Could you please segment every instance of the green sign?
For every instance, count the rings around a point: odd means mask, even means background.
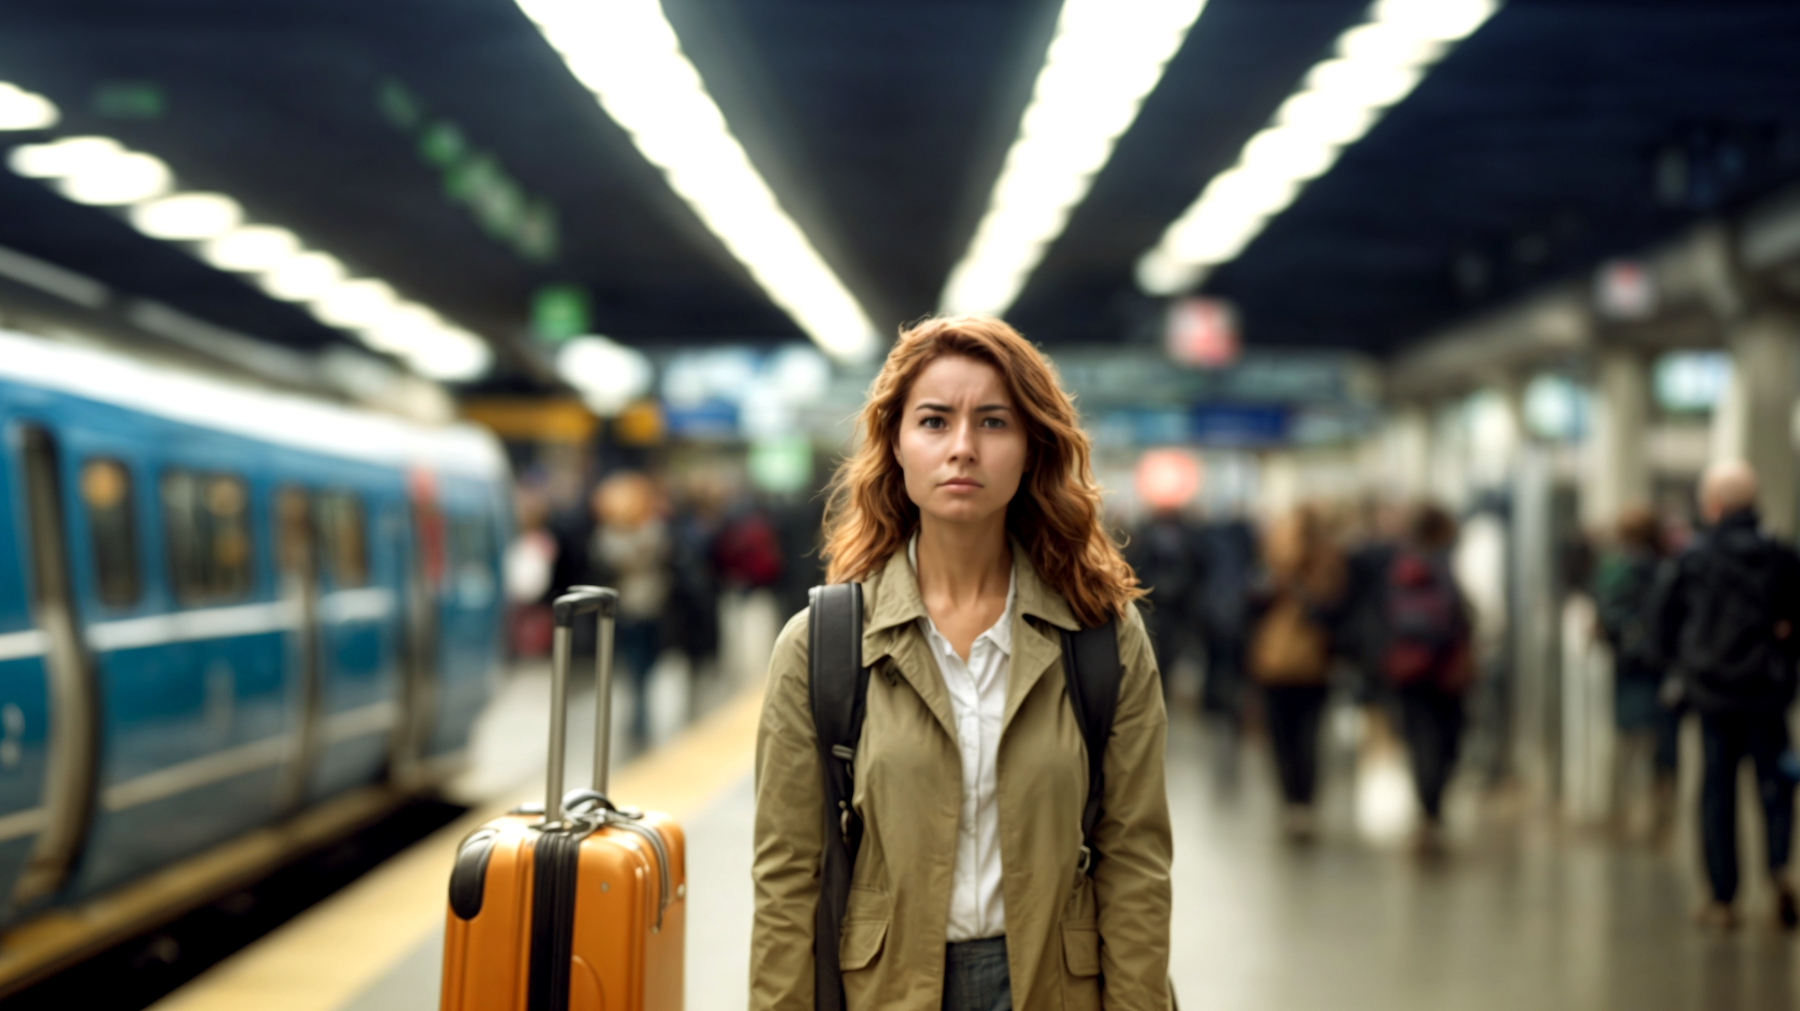
[[[92,92],[92,108],[95,115],[113,119],[155,120],[163,117],[167,108],[167,97],[162,87],[152,82],[132,81],[116,81],[97,84]]]
[[[533,295],[531,316],[533,332],[543,339],[554,342],[560,342],[591,331],[588,293],[583,285],[565,283],[541,286]]]
[[[535,263],[548,263],[557,257],[559,242],[556,208],[546,199],[533,195],[509,175],[497,157],[476,147],[455,122],[428,113],[422,100],[402,82],[389,76],[377,84],[376,105],[389,123],[412,138],[421,161],[440,173],[445,198],[466,208],[485,234]]]

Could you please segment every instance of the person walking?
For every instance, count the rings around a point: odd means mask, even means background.
[[[1672,823],[1678,760],[1679,713],[1660,699],[1663,674],[1652,634],[1650,599],[1665,554],[1656,514],[1641,506],[1627,509],[1619,520],[1617,547],[1601,557],[1592,586],[1599,627],[1612,651],[1614,668],[1614,719],[1618,738],[1614,774],[1614,809],[1622,827],[1631,801],[1626,785],[1647,760],[1652,772],[1652,839],[1661,841]]]
[[[595,491],[599,521],[591,543],[594,569],[605,574],[605,584],[618,588],[619,598],[615,636],[616,654],[634,685],[630,729],[633,745],[639,748],[647,746],[650,738],[649,680],[662,648],[661,625],[671,590],[670,537],[660,513],[657,491],[649,476],[629,470],[609,477]]]
[[[1387,570],[1383,614],[1383,674],[1392,694],[1411,761],[1416,792],[1423,816],[1417,842],[1421,854],[1435,856],[1444,846],[1442,799],[1459,755],[1465,719],[1464,697],[1473,680],[1470,612],[1451,570],[1450,554],[1456,539],[1455,521],[1440,507],[1429,503],[1416,508],[1409,522],[1407,538],[1392,556]]]
[[[1248,672],[1262,689],[1271,743],[1274,752],[1284,804],[1282,829],[1289,842],[1310,842],[1316,831],[1314,805],[1318,768],[1318,739],[1332,662],[1331,626],[1344,592],[1345,562],[1318,511],[1303,505],[1273,523],[1263,543],[1264,588],[1257,596],[1258,619],[1250,638]]]
[[[1651,615],[1658,646],[1683,699],[1699,716],[1702,734],[1701,837],[1712,900],[1696,916],[1701,925],[1722,931],[1738,924],[1734,903],[1739,883],[1736,829],[1738,769],[1746,757],[1753,763],[1764,816],[1767,861],[1779,923],[1790,931],[1800,924],[1800,909],[1788,870],[1793,825],[1795,784],[1799,774],[1785,718],[1795,695],[1796,626],[1800,624],[1800,556],[1759,529],[1756,473],[1741,461],[1721,461],[1704,473],[1699,498],[1706,528],[1673,564],[1655,591]]]
[[[1150,593],[1151,606],[1145,617],[1160,672],[1164,678],[1164,700],[1168,700],[1168,681],[1187,645],[1187,637],[1200,610],[1200,592],[1205,571],[1196,530],[1178,508],[1160,508],[1151,513],[1129,539],[1125,555],[1140,582]]]
[[[1204,645],[1205,671],[1201,695],[1201,712],[1213,731],[1215,779],[1223,790],[1234,790],[1237,784],[1246,692],[1245,656],[1248,638],[1250,589],[1257,564],[1257,538],[1253,526],[1239,515],[1207,521],[1200,530],[1200,626]]]
[[[808,682],[809,613],[788,622],[774,650],[757,743],[751,1009],[814,1011],[815,994],[842,993],[847,1011],[1007,1011],[1011,1009],[1168,1009],[1171,831],[1164,781],[1166,722],[1155,659],[1135,602],[1144,594],[1104,528],[1087,438],[1048,361],[1010,326],[989,316],[929,319],[900,334],[860,415],[861,445],[836,472],[824,525],[828,581],[862,583],[861,659],[868,667],[865,722],[852,756],[854,795],[844,811],[825,816],[821,759]],[[1063,657],[1064,634],[1113,625],[1119,672],[1115,719],[1105,749],[1098,821],[1084,843],[1089,761],[1071,704]],[[841,936],[815,938],[825,826],[860,826]],[[814,951],[835,948],[838,972],[816,991]]]

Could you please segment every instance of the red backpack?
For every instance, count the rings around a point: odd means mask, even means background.
[[[1403,686],[1428,679],[1447,681],[1455,674],[1465,650],[1467,635],[1461,600],[1450,572],[1441,561],[1404,549],[1391,560],[1386,577],[1384,612],[1387,640],[1382,657],[1383,674],[1393,686]]]
[[[778,537],[767,516],[760,512],[749,512],[728,523],[720,532],[715,547],[715,560],[721,575],[727,583],[749,588],[759,588],[773,585],[783,574],[785,563]]]

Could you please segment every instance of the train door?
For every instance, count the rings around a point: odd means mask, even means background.
[[[427,776],[425,762],[437,711],[438,665],[438,594],[445,566],[443,517],[439,509],[435,482],[427,472],[416,472],[408,479],[404,611],[400,696],[401,716],[391,740],[391,771],[401,785],[413,785]]]
[[[428,754],[451,755],[466,747],[469,730],[489,698],[492,677],[499,659],[501,608],[494,515],[479,498],[470,497],[445,510],[446,565],[439,603],[439,705]]]
[[[70,586],[56,441],[45,428],[14,425],[4,432],[9,466],[0,468],[0,533],[20,549],[0,557],[0,923],[40,904],[63,885],[87,833],[92,801],[97,736],[95,691],[89,662],[81,647]]]
[[[296,621],[287,633],[286,660],[290,673],[289,692],[293,705],[292,731],[294,740],[280,790],[280,806],[283,811],[295,810],[306,801],[318,749],[320,701],[320,655],[319,584],[315,528],[310,497],[302,488],[283,487],[275,493],[273,515],[278,600]]]
[[[71,895],[88,896],[158,866],[186,857],[272,819],[281,810],[283,777],[296,744],[284,643],[293,619],[276,596],[257,515],[268,515],[269,493],[253,479],[263,459],[234,440],[188,431],[149,433],[141,426],[97,425],[71,447],[84,471],[115,459],[143,505],[144,578],[132,597],[109,601],[107,585],[122,561],[105,557],[96,487],[80,482],[79,507],[70,512],[73,584],[84,618],[102,703],[103,748],[93,828]]]
[[[370,511],[368,497],[356,491],[333,488],[315,496],[320,565],[321,720],[319,764],[312,783],[313,796],[323,796],[375,780],[389,756],[389,738],[398,719],[401,690],[395,662],[394,617],[398,610],[396,590],[379,579],[370,552]]]

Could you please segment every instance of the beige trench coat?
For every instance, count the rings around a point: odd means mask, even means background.
[[[1067,603],[1042,582],[1022,549],[1014,545],[1017,612],[996,778],[1008,960],[1014,1011],[1162,1011],[1171,1005],[1166,979],[1169,954],[1171,833],[1164,782],[1166,719],[1155,662],[1136,608],[1118,625],[1123,681],[1105,764],[1103,813],[1095,834],[1097,857],[1091,876],[1078,871],[1087,771],[1084,742],[1068,705],[1058,630],[1079,627]],[[947,689],[917,619],[926,615],[912,568],[902,551],[864,584],[863,658],[871,668],[864,733],[854,763],[854,804],[865,825],[839,948],[849,1011],[940,1011],[961,793],[960,761]],[[757,749],[751,1008],[757,1011],[813,1011],[812,952],[822,833],[822,774],[809,702],[807,614],[802,611],[783,630],[773,654]]]

